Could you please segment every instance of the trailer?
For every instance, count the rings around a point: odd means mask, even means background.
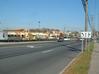
[[[5,31],[0,31],[0,41],[21,41],[22,39],[19,35],[15,34],[12,34]]]
[[[8,39],[8,36],[6,32],[0,31],[0,41],[4,41]]]

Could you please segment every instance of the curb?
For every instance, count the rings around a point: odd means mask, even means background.
[[[3,43],[5,42],[0,42],[0,45],[4,45],[17,44],[21,44],[34,43],[41,43],[52,42],[56,42],[54,41],[37,41],[33,42],[11,42]]]
[[[66,66],[64,68],[59,74],[63,74],[66,69],[78,58],[82,53],[81,51],[75,58],[73,58],[71,62]]]

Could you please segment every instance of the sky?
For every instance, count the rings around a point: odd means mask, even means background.
[[[80,31],[84,30],[84,21],[85,15],[81,0],[0,0],[0,29],[13,29],[22,28],[26,29],[35,28],[53,28],[63,30],[65,26],[65,30],[68,31],[68,30],[71,31]],[[97,8],[99,4],[98,5],[99,1],[99,0],[96,0],[96,2],[92,1],[89,1],[89,4],[90,8],[89,6],[90,11],[89,15],[94,15],[97,19],[97,13],[98,15],[99,11]],[[96,22],[97,22],[96,18],[95,21]],[[98,12],[98,13],[96,12],[97,10]],[[40,23],[37,22],[40,21]],[[95,10],[94,12],[92,11]]]

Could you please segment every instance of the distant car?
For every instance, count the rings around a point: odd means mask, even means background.
[[[61,42],[65,41],[64,40],[64,38],[60,38],[56,41]]]
[[[55,37],[54,36],[50,36],[49,39],[55,39]]]
[[[81,39],[79,40],[83,40],[85,39]]]
[[[70,38],[64,38],[64,40],[70,40]]]

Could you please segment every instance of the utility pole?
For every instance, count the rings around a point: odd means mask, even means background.
[[[85,32],[89,31],[88,30],[88,0],[85,0]],[[88,41],[86,37],[85,39],[85,43],[84,41],[85,47],[86,48],[88,44],[87,40]]]
[[[95,41],[95,31],[94,20],[94,16],[92,16],[91,19],[92,31],[93,40]]]
[[[64,25],[64,27],[64,34],[65,36],[65,31],[66,29]]]
[[[98,39],[99,37],[99,12],[98,15],[98,31],[97,29],[98,33]]]

